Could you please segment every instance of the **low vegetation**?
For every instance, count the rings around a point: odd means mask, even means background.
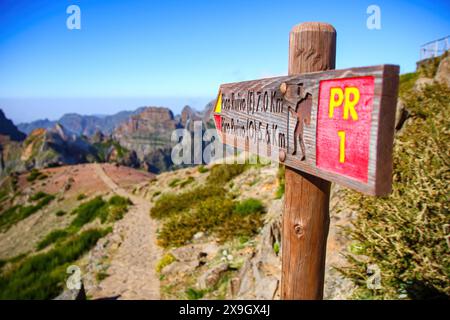
[[[77,201],[81,201],[87,198],[87,197],[84,193],[80,193],[77,197]]]
[[[32,196],[30,198],[31,201],[37,201],[42,199],[48,196],[49,195],[44,192],[40,191],[41,192],[38,192]]]
[[[224,164],[219,164],[221,165],[216,165],[211,168],[211,171],[207,178],[207,183],[210,184],[220,185],[223,186],[237,176],[244,172],[249,166],[245,164],[230,164],[228,165]]]
[[[75,234],[85,225],[97,219],[103,224],[107,222],[114,222],[120,220],[128,210],[128,206],[132,204],[129,199],[115,195],[106,201],[100,196],[82,204],[71,213],[75,215],[75,217],[67,228],[59,230],[55,230],[51,232],[42,240],[36,246],[37,250],[41,250],[52,244],[61,242],[67,238]]]
[[[10,228],[13,225],[37,212],[47,206],[55,197],[51,195],[43,193],[39,193],[29,198],[33,202],[38,202],[26,206],[20,205],[16,205],[9,208],[0,213],[0,231],[4,232]]]
[[[393,193],[387,197],[379,198],[366,196],[348,190],[347,198],[358,213],[353,229],[348,231],[354,242],[352,254],[347,255],[351,267],[341,270],[346,276],[352,279],[357,287],[353,297],[359,299],[396,299],[400,298],[419,299],[449,298],[450,294],[450,264],[449,245],[446,241],[448,234],[444,226],[449,223],[449,206],[450,156],[448,150],[450,143],[450,88],[434,83],[418,93],[407,88],[403,95],[404,104],[410,113],[410,117],[395,141],[394,156]],[[367,289],[367,267],[375,263],[381,271],[381,289]],[[408,76],[406,81],[410,80],[412,76]]]
[[[167,266],[171,264],[176,261],[176,259],[172,254],[168,253],[166,253],[161,259],[158,263],[156,267],[156,271],[159,273]]]
[[[93,229],[84,232],[74,238],[68,240],[50,251],[32,256],[21,261],[12,266],[12,268],[0,275],[0,299],[22,299],[26,300],[33,299],[45,300],[54,298],[63,291],[64,281],[67,276],[66,271],[67,267],[76,262],[85,253],[95,246],[98,240],[111,231],[111,228],[101,230]]]
[[[169,183],[169,187],[173,188],[177,187],[180,182],[180,179],[176,179],[178,178],[171,180]]]
[[[4,202],[6,199],[7,201],[8,196],[8,192],[5,190],[1,190],[0,193],[0,204]]]
[[[214,235],[221,242],[237,237],[249,237],[257,233],[263,223],[262,216],[265,210],[263,204],[257,199],[247,199],[240,202],[233,200],[224,186],[246,169],[247,165],[217,165],[212,167],[206,184],[178,194],[163,194],[156,202],[151,211],[151,217],[163,220],[163,224],[158,236],[159,244],[165,247],[180,246],[190,242],[196,233],[203,232]]]
[[[62,210],[60,210],[56,212],[55,215],[59,217],[63,216],[67,214],[67,212]]]
[[[109,277],[109,274],[107,272],[101,271],[96,274],[96,279],[99,283],[100,282],[104,280]]]
[[[197,171],[198,169],[198,172],[202,174],[207,172],[209,171],[208,168],[203,165],[199,165]]]
[[[190,176],[184,180],[179,184],[180,188],[183,188],[187,186],[188,185],[189,185],[195,181],[194,177]]]
[[[82,204],[76,209],[72,213],[77,215],[71,224],[71,227],[80,228],[99,217],[101,223],[109,222],[113,222],[122,219],[124,214],[128,211],[128,206],[132,204],[130,200],[126,198],[119,196],[115,195],[108,200],[110,201],[106,201],[101,197],[99,196],[87,202]]]
[[[51,244],[56,242],[58,240],[63,239],[70,235],[72,233],[67,230],[55,230],[51,232],[41,241],[36,245],[37,250],[41,250],[45,248]]]
[[[255,213],[263,212],[264,211],[264,207],[261,201],[256,199],[251,198],[245,200],[241,202],[236,203],[234,210],[235,213],[243,217]]]
[[[37,180],[43,180],[47,178],[48,176],[37,169],[32,169],[28,175],[27,177],[27,181],[29,182],[33,182]]]
[[[184,212],[213,196],[225,194],[226,192],[224,188],[214,185],[207,185],[205,186],[201,186],[179,194],[167,193],[161,195],[156,202],[151,210],[151,216],[157,219],[166,218],[178,213]]]

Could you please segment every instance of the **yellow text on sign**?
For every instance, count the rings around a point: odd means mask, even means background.
[[[340,139],[339,154],[339,161],[340,163],[344,163],[345,161],[345,142],[346,138],[345,131],[338,131],[338,135]]]
[[[346,120],[351,116],[354,121],[358,120],[358,115],[355,109],[355,107],[358,103],[360,99],[360,90],[356,87],[348,87],[343,90],[343,89],[339,87],[334,87],[336,88],[331,88],[330,92],[329,107],[329,118],[333,118],[334,114],[334,109],[339,107],[343,107],[343,119]]]

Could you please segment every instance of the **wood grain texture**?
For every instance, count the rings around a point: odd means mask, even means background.
[[[323,299],[325,268],[326,246],[329,229],[329,200],[331,183],[319,177],[286,166],[285,179],[286,186],[285,197],[285,209],[283,217],[282,244],[282,270],[281,295],[283,300],[316,300]],[[331,25],[320,23],[305,23],[294,27],[290,34],[289,49],[289,75],[328,70],[335,68],[336,46],[336,32]],[[309,54],[298,56],[292,55],[303,50],[309,50]],[[314,123],[317,118],[317,106],[312,118],[310,123]],[[313,56],[309,55],[314,52]]]
[[[330,220],[329,215],[329,208],[330,182],[297,170],[286,168],[285,210],[283,216],[282,247],[282,273],[281,290],[282,300],[317,300],[323,298],[323,292],[325,268],[326,246]]]

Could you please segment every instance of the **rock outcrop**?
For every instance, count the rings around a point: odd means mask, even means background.
[[[275,252],[274,247],[281,247],[281,220],[283,209],[283,200],[274,200],[271,207],[269,209],[265,219],[266,223],[260,233],[257,246],[254,255],[245,262],[238,275],[230,281],[230,296],[239,300],[267,300],[280,299],[281,260],[281,251]]]
[[[0,110],[0,135],[8,137],[10,141],[23,141],[26,137],[26,135],[20,131],[18,129],[13,123],[11,120],[7,119],[5,115],[1,109]]]
[[[450,56],[447,52],[447,54],[441,61],[437,70],[435,77],[434,76],[435,81],[439,82],[446,85],[450,88]]]
[[[134,150],[143,167],[147,166],[151,172],[167,171],[171,166],[170,155],[172,146],[171,137],[172,131],[181,127],[180,123],[174,118],[173,114],[169,109],[161,107],[148,107],[139,114],[132,117],[117,128],[113,133],[113,137],[120,145],[129,150]]]
[[[66,164],[76,164],[80,163],[91,162],[95,160],[95,151],[89,143],[89,142],[72,133],[67,131],[62,125],[58,124],[52,128],[47,130],[43,129],[37,129],[32,132],[23,143],[23,151],[20,159],[25,162],[27,169],[34,168],[41,168]]]
[[[11,164],[9,159],[11,158],[14,159],[18,158],[18,154],[20,153],[20,144],[26,137],[26,135],[19,131],[12,121],[6,118],[6,116],[0,108],[0,178],[4,175],[8,168]],[[15,162],[11,165],[16,165],[16,160]]]
[[[190,131],[194,131],[194,123],[195,121],[199,121],[203,122],[203,113],[199,112],[196,111],[189,106],[185,106],[181,112],[180,125],[184,128]]]
[[[11,141],[8,137],[0,139],[1,143],[0,162],[0,176],[6,175],[12,172],[20,172],[30,170],[34,168],[43,168],[64,165],[71,165],[89,162],[93,162],[98,160],[97,151],[88,141],[68,131],[62,125],[58,124],[50,129],[36,129],[29,134],[23,142]]]

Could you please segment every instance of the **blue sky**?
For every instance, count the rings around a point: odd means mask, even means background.
[[[221,83],[287,74],[288,32],[297,23],[308,21],[321,21],[333,24],[338,33],[337,56],[337,69],[386,63],[400,64],[402,73],[413,71],[419,56],[419,48],[421,44],[450,34],[450,1],[386,1],[382,0],[302,1],[229,0],[189,1],[57,0],[0,0],[0,107],[16,122],[45,118],[55,119],[67,112],[76,112],[84,114],[108,114],[145,105],[162,105],[170,107],[176,114],[186,103],[200,109],[215,96]],[[74,3],[81,8],[81,30],[69,30],[66,26],[66,8]],[[381,10],[381,30],[366,29],[367,6],[377,4]]]

